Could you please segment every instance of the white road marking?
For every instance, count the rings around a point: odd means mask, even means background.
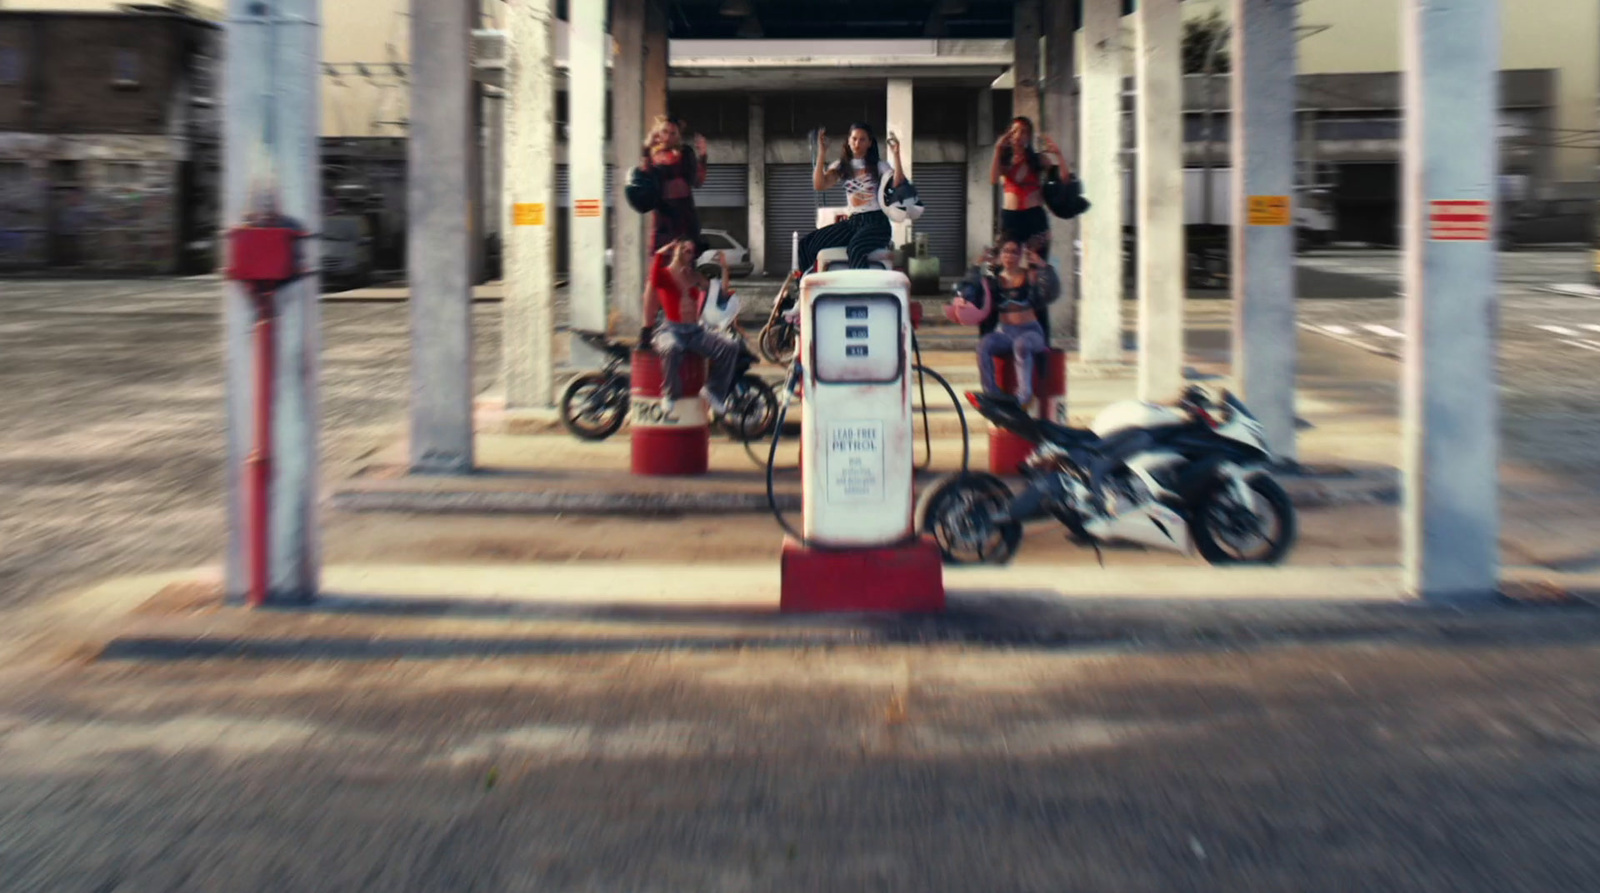
[[[1363,324],[1362,327],[1371,333],[1390,338],[1401,339],[1405,337],[1404,333],[1385,325],[1375,324]]]
[[[1348,327],[1340,325],[1323,325],[1318,327],[1331,334],[1342,336],[1347,336],[1353,333]]]
[[[1586,339],[1580,340],[1563,339],[1562,343],[1588,350],[1596,352],[1600,352],[1600,342],[1591,341]]]
[[[1595,332],[1600,332],[1600,324],[1584,324],[1580,327]]]
[[[1580,334],[1572,329],[1564,326],[1550,325],[1535,325],[1535,328],[1558,335],[1568,337],[1576,337]]]

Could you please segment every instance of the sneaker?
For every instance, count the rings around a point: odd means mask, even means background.
[[[722,416],[726,413],[727,405],[726,397],[719,397],[708,390],[705,393],[706,399],[713,415],[718,417]]]

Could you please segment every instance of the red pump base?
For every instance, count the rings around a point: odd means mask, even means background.
[[[781,587],[780,610],[785,613],[824,612],[941,613],[946,606],[940,551],[931,538],[924,537],[908,545],[852,549],[823,549],[806,547],[786,536],[781,557]]]

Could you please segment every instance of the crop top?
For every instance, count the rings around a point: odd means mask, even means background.
[[[1042,187],[1037,164],[1030,164],[1030,153],[1019,153],[1012,151],[1012,162],[1003,172],[1003,189],[1007,195],[1025,199],[1037,193]],[[1032,161],[1037,161],[1037,156],[1032,156]]]
[[[706,297],[698,288],[690,287],[689,295],[696,303],[696,315],[685,320],[683,312],[683,294],[679,283],[663,260],[664,254],[658,254],[654,256],[649,274],[649,282],[655,290],[663,312],[668,322],[676,324],[697,322]]]
[[[867,176],[865,159],[851,158],[852,174],[847,178],[841,174],[841,185],[845,193],[850,214],[881,210],[878,194],[879,187],[882,179],[893,175],[894,167],[887,162],[880,160],[877,177]],[[826,168],[831,172],[840,171],[840,161],[835,161]]]

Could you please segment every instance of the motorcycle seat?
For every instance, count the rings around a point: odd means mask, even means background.
[[[1048,441],[1058,446],[1069,448],[1089,447],[1098,444],[1101,438],[1090,429],[1066,426],[1042,419],[1037,421],[1041,432]]]

